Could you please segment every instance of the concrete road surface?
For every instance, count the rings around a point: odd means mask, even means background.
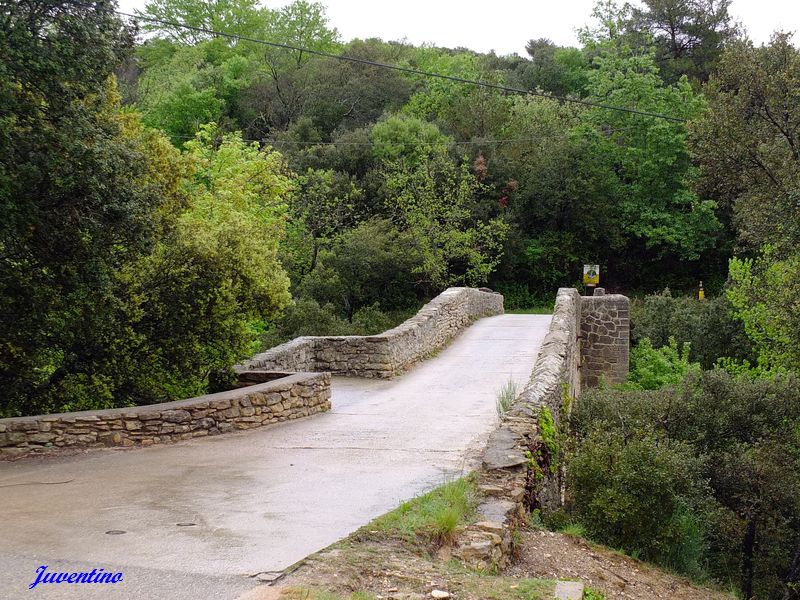
[[[441,353],[394,380],[333,379],[333,411],[288,424],[143,449],[110,449],[73,456],[0,463],[0,599],[35,598],[233,599],[260,584],[252,575],[280,570],[340,539],[380,514],[468,469],[496,421],[495,393],[511,376],[521,389],[526,381],[551,318],[538,315],[506,315],[480,319]],[[93,568],[123,573],[118,584],[42,584],[28,590],[42,564],[52,571],[89,571]]]

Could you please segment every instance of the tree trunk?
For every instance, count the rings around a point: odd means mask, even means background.
[[[742,549],[743,556],[742,561],[742,592],[744,600],[751,600],[753,597],[753,586],[754,570],[753,559],[756,536],[756,521],[755,510],[751,509],[748,514]]]
[[[795,550],[792,562],[785,577],[784,581],[786,588],[783,596],[783,600],[797,600],[800,596],[800,541]]]

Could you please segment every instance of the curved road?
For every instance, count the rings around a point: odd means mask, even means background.
[[[394,380],[333,379],[332,411],[308,419],[244,432],[143,449],[94,451],[83,455],[0,463],[0,598],[234,598],[259,584],[247,575],[279,571],[339,539],[406,500],[468,470],[496,422],[495,393],[511,376],[520,390],[527,380],[551,317],[537,315],[503,315],[479,320],[436,356]],[[87,571],[99,567],[123,573],[123,582],[113,585],[40,585],[29,591],[39,564],[57,571]]]

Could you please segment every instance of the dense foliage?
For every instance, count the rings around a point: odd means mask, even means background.
[[[676,386],[650,391],[593,391],[583,394],[571,421],[577,447],[567,469],[573,511],[594,538],[696,576],[711,576],[722,582],[735,582],[745,598],[796,598],[798,591],[800,536],[800,386],[795,376],[770,379],[735,378],[722,370],[694,372]]]
[[[289,302],[288,280],[278,261],[278,244],[285,226],[287,181],[281,156],[230,135],[218,136],[214,127],[203,128],[181,154],[159,132],[143,127],[137,114],[121,110],[112,70],[131,48],[131,33],[112,15],[110,6],[65,2],[39,2],[5,5],[1,44],[13,52],[3,54],[0,94],[1,110],[0,223],[0,383],[3,388],[0,415],[108,407],[180,398],[204,391],[211,372],[229,367],[250,349],[252,318],[273,318]]]
[[[675,340],[677,347],[682,348],[685,344],[689,344],[689,359],[707,369],[714,367],[722,356],[741,362],[746,361],[756,363],[751,341],[746,334],[744,324],[737,318],[733,307],[725,295],[707,297],[703,302],[694,297],[674,295],[667,289],[660,293],[633,299],[631,303],[631,342],[637,346],[646,338],[654,348],[661,348],[669,345],[670,337]]]

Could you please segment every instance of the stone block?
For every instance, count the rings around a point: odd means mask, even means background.
[[[161,413],[162,420],[169,423],[183,423],[187,422],[191,420],[191,414],[186,410],[168,410]]]
[[[155,420],[162,418],[162,413],[155,411],[143,411],[138,414],[138,419],[142,421]]]
[[[0,447],[7,447],[25,443],[27,439],[27,435],[22,432],[8,432],[4,433],[0,433]]]
[[[51,443],[56,439],[56,435],[51,433],[35,433],[27,435],[27,441],[30,443],[42,444]]]

